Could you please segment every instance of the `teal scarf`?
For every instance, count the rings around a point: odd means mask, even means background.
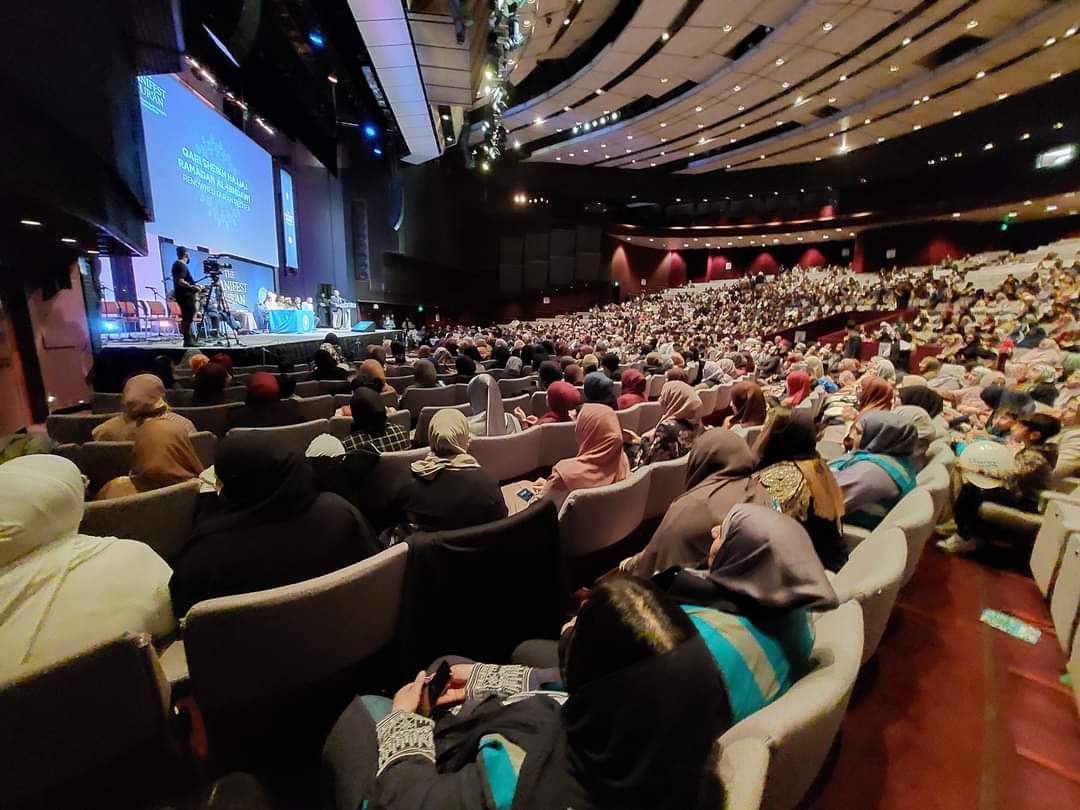
[[[906,457],[897,457],[861,451],[855,451],[829,463],[830,470],[839,471],[860,462],[867,461],[874,463],[887,473],[900,490],[900,498],[916,487],[916,476],[914,468],[910,459]]]

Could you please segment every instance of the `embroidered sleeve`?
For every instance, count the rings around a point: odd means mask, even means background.
[[[435,749],[433,735],[434,721],[416,714],[402,711],[394,711],[378,722],[376,728],[379,750],[378,777],[387,767],[404,758],[420,756],[434,765],[435,761]]]
[[[806,521],[810,504],[810,494],[803,475],[797,466],[790,462],[778,462],[756,473],[751,476],[762,484],[776,500],[779,511],[799,521]]]
[[[471,675],[466,685],[466,694],[469,698],[481,699],[494,695],[504,699],[529,690],[532,668],[518,665],[475,664]]]

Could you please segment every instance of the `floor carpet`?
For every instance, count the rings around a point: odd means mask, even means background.
[[[893,618],[874,660],[864,668],[843,724],[839,743],[816,788],[802,805],[808,810],[1044,810],[1048,808],[1080,808],[1080,721],[1071,688],[1059,683],[1066,657],[1053,633],[1047,604],[1030,577],[941,553],[931,546],[924,555],[917,574],[901,593]],[[1038,643],[1032,646],[978,622],[983,608],[996,608],[1027,619],[1044,630]]]

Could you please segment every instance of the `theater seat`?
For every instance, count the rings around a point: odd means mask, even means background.
[[[625,481],[599,487],[572,491],[566,498],[559,513],[559,528],[563,552],[566,557],[578,557],[605,549],[627,537],[642,523],[648,498],[649,468],[644,467],[632,473]]]
[[[90,481],[89,492],[96,493],[107,483],[115,478],[129,475],[134,442],[102,442],[90,441],[82,445],[79,465],[82,472]]]
[[[903,531],[895,527],[874,534],[854,550],[832,582],[840,602],[854,600],[862,606],[864,625],[863,664],[872,657],[879,644],[895,605],[908,559],[908,545]]]
[[[406,390],[401,398],[399,407],[409,412],[414,422],[418,420],[421,410],[426,407],[432,407],[451,406],[457,404],[457,391],[452,387],[436,387],[434,388],[417,388]]]
[[[243,407],[243,403],[227,403],[221,405],[190,407],[179,407],[172,409],[177,413],[189,419],[194,425],[198,431],[209,431],[220,437],[225,435],[230,414],[235,410]]]
[[[1063,500],[1053,499],[1048,502],[1041,526],[1034,542],[1030,559],[1030,567],[1036,584],[1044,596],[1051,599],[1065,555],[1068,536],[1072,533],[1080,531],[1080,506]]]
[[[293,452],[303,456],[307,448],[315,437],[329,431],[329,419],[317,419],[299,424],[264,428],[232,428],[227,435],[253,435],[284,449],[289,452]]]
[[[762,804],[764,810],[793,810],[804,797],[820,771],[834,742],[850,699],[861,660],[864,633],[861,608],[857,602],[849,601],[836,609],[820,615],[814,624],[815,636],[812,671],[801,679],[781,698],[735,725],[720,738],[725,748],[747,737],[767,740],[770,751],[769,764]]]
[[[937,459],[927,465],[917,476],[917,484],[928,491],[934,503],[934,516],[935,524],[942,521],[945,517],[951,503],[951,481],[949,469]]]
[[[559,461],[577,456],[576,423],[572,422],[563,423],[549,423],[530,428],[530,431],[539,431],[541,436],[537,461],[539,467],[547,467],[552,466]]]
[[[171,722],[170,693],[149,637],[125,636],[0,685],[0,805],[7,810],[20,810],[71,807],[104,807],[149,806],[151,798],[168,786],[177,765]]]
[[[113,413],[95,414],[78,413],[74,414],[52,414],[47,417],[46,422],[47,434],[56,442],[62,444],[69,443],[80,444],[92,441],[92,430],[117,414]]]
[[[176,557],[190,538],[200,487],[199,480],[192,480],[143,493],[87,503],[79,531],[84,534],[103,537],[112,536],[144,542],[167,561]]]
[[[1067,540],[1058,576],[1050,603],[1050,611],[1057,638],[1067,657],[1072,652],[1071,646],[1076,636],[1080,619],[1080,534],[1072,533]],[[1073,672],[1073,678],[1077,677],[1080,673]]]
[[[122,394],[116,393],[104,393],[95,391],[92,396],[91,401],[91,409],[94,414],[105,413],[114,414],[122,410]]]
[[[502,436],[484,437],[474,437],[470,443],[468,451],[480,464],[483,468],[501,482],[515,480],[542,466],[540,449],[544,434],[535,427],[519,433]]]
[[[402,543],[370,558],[324,576],[270,590],[207,600],[193,605],[184,620],[183,637],[193,693],[206,722],[210,750],[216,767],[265,770],[280,766],[292,773],[318,760],[318,751],[334,719],[365,681],[364,676],[375,655],[389,646],[398,630],[408,551]]]
[[[714,388],[697,390],[697,393],[702,403],[702,406],[699,412],[699,418],[703,418],[711,414],[715,409],[716,402],[718,397],[718,390]]]
[[[326,420],[334,416],[335,408],[333,395],[325,395],[313,396],[296,400],[296,408],[300,417],[306,421],[321,420]]]
[[[761,738],[745,737],[723,747],[722,754],[718,767],[718,775],[725,792],[725,805],[714,810],[757,810],[761,806],[769,764],[769,750],[767,741]]]
[[[643,517],[646,520],[661,518],[671,506],[672,502],[686,491],[686,474],[689,456],[685,455],[676,459],[651,463],[647,468],[649,472],[649,485],[648,496]]]

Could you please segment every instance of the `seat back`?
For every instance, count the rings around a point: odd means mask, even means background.
[[[715,387],[710,389],[701,389],[697,391],[698,396],[702,403],[702,406],[698,415],[702,418],[709,415],[714,411],[718,395],[718,391]]]
[[[413,384],[415,380],[414,376],[411,374],[392,377],[387,377],[387,383],[401,396],[409,386]]]
[[[149,637],[125,636],[108,642],[0,685],[0,723],[5,731],[0,737],[0,806],[14,810],[35,808],[127,806],[136,797],[144,801],[174,765],[170,724],[170,692]]]
[[[949,510],[952,500],[952,482],[949,468],[938,459],[924,467],[917,475],[917,485],[929,492],[934,504],[934,516],[935,524],[944,520]]]
[[[123,395],[119,393],[106,393],[94,391],[91,400],[91,411],[96,414],[103,413],[114,414],[122,410],[122,399]]]
[[[746,428],[744,436],[748,445],[752,448],[762,430],[762,426],[754,426]]]
[[[536,375],[531,375],[519,378],[502,379],[497,381],[501,394],[504,399],[517,396],[523,393],[532,391],[536,385]]]
[[[730,745],[723,748],[716,775],[725,790],[723,810],[759,810],[763,796],[769,763],[769,748],[766,740],[747,737],[736,741]]]
[[[715,389],[717,392],[717,399],[714,407],[714,411],[718,410],[722,410],[730,406],[732,383],[716,385]]]
[[[434,388],[414,388],[407,390],[402,394],[399,407],[410,413],[413,421],[418,420],[421,410],[426,407],[434,407],[451,406],[457,404],[457,391],[452,387],[436,387]]]
[[[778,700],[732,727],[720,738],[725,747],[747,737],[768,739],[771,754],[762,805],[763,810],[792,810],[804,797],[817,776],[832,746],[849,702],[861,660],[863,639],[862,610],[857,602],[849,601],[835,610],[820,615],[815,623],[814,668]]]
[[[320,382],[316,380],[307,380],[305,381],[297,382],[294,389],[294,395],[301,397],[314,397],[319,395]]]
[[[638,424],[639,432],[643,433],[653,429],[659,422],[662,416],[662,409],[658,402],[644,402],[634,405],[630,410],[637,410],[638,414]]]
[[[641,411],[638,409],[641,403],[626,409],[616,411],[621,429],[634,432],[639,434],[643,432],[640,428],[640,423]]]
[[[537,461],[539,467],[551,466],[559,461],[573,457],[577,454],[576,425],[573,421],[562,423],[548,423],[531,428],[529,432],[539,431],[541,436]]]
[[[885,630],[899,593],[906,567],[908,552],[906,537],[901,529],[893,527],[874,534],[854,549],[832,583],[840,601],[855,600],[862,606],[864,626],[863,662],[869,660],[875,652]]]
[[[1034,580],[1045,597],[1052,598],[1065,554],[1067,537],[1074,532],[1080,532],[1080,507],[1056,498],[1048,499],[1041,527],[1035,539],[1030,559],[1030,566]]]
[[[647,378],[646,389],[646,398],[650,400],[654,400],[658,398],[666,380],[666,376],[662,374],[651,375]]]
[[[1070,655],[1072,643],[1077,633],[1080,615],[1080,533],[1071,533],[1066,543],[1062,561],[1051,599],[1050,610],[1056,635],[1066,655]]]
[[[241,403],[245,402],[247,394],[247,388],[243,385],[232,385],[226,387],[223,392],[226,403]]]
[[[74,414],[52,414],[47,417],[46,422],[47,434],[55,441],[61,444],[71,443],[78,444],[92,441],[92,432],[94,428],[116,415],[116,413],[88,414],[84,412]]]
[[[111,480],[129,474],[134,442],[100,442],[90,441],[82,445],[80,468],[84,475],[90,480],[89,491],[95,493]]]
[[[408,551],[401,543],[363,561],[331,573],[291,585],[253,593],[211,599],[195,604],[184,619],[183,637],[194,696],[204,716],[212,755],[220,766],[250,766],[251,760],[287,763],[301,752],[317,761],[317,751],[334,720],[363,682],[365,664],[392,642],[398,630]]]
[[[531,396],[530,407],[526,412],[530,414],[539,417],[544,415],[547,411],[547,406],[546,391],[535,391]]]
[[[901,585],[906,584],[913,576],[925,546],[933,532],[935,523],[933,498],[927,490],[917,486],[897,503],[880,524],[881,529],[896,527],[903,531],[908,551],[905,570]]]
[[[297,411],[301,418],[307,421],[322,419],[330,419],[335,412],[334,395],[326,394],[318,396],[313,396],[297,400]]]
[[[486,470],[498,480],[503,482],[517,479],[540,467],[540,449],[543,433],[539,430],[532,428],[519,433],[502,436],[474,437],[469,446],[469,452],[480,464]]]
[[[232,411],[243,407],[243,403],[236,402],[210,406],[190,407],[179,407],[172,409],[177,413],[189,419],[194,425],[198,431],[209,431],[220,437],[224,435],[227,428],[229,416]]]
[[[234,428],[229,431],[229,435],[252,435],[285,449],[303,456],[311,441],[318,436],[329,431],[329,419],[317,419],[299,424],[264,428]]]
[[[332,416],[329,421],[329,433],[339,439],[343,440],[350,435],[352,428],[352,420],[351,416]]]
[[[342,394],[351,395],[351,384],[346,380],[320,380],[318,383],[318,392],[320,395],[325,394],[337,395]]]
[[[413,447],[428,446],[428,426],[433,415],[439,410],[449,407],[460,411],[467,417],[472,416],[472,408],[468,403],[443,406],[422,408],[417,419],[413,439]]]
[[[569,493],[559,512],[559,529],[563,554],[567,557],[578,557],[607,548],[629,536],[643,521],[649,486],[649,467],[644,467],[634,472],[624,481],[589,489],[575,490]]]
[[[675,459],[648,464],[649,480],[648,496],[643,518],[647,520],[660,518],[664,515],[674,500],[686,491],[686,474],[689,455],[687,454]]]
[[[167,561],[176,557],[191,537],[200,485],[199,480],[190,480],[181,483],[143,493],[87,503],[79,531],[83,534],[105,537],[113,536],[144,542]]]
[[[530,405],[531,395],[527,393],[525,393],[512,397],[502,399],[504,413],[512,415],[516,408],[520,408],[528,414],[527,410]]]
[[[956,463],[956,456],[947,439],[939,439],[930,443],[926,452],[927,464],[937,462],[950,468]]]
[[[399,402],[400,398],[396,390],[391,392],[384,392],[380,394],[380,396],[384,406],[396,408],[399,407]]]
[[[411,420],[410,413],[406,410],[395,410],[394,412],[388,415],[388,422],[396,424],[403,428],[407,433],[410,429],[411,425]]]
[[[193,391],[188,387],[183,389],[171,389],[166,391],[165,398],[167,403],[173,408],[190,406],[192,401]]]
[[[831,461],[841,457],[844,453],[844,449],[843,445],[837,442],[833,441],[822,440],[817,443],[817,450],[820,456],[827,461]]]

